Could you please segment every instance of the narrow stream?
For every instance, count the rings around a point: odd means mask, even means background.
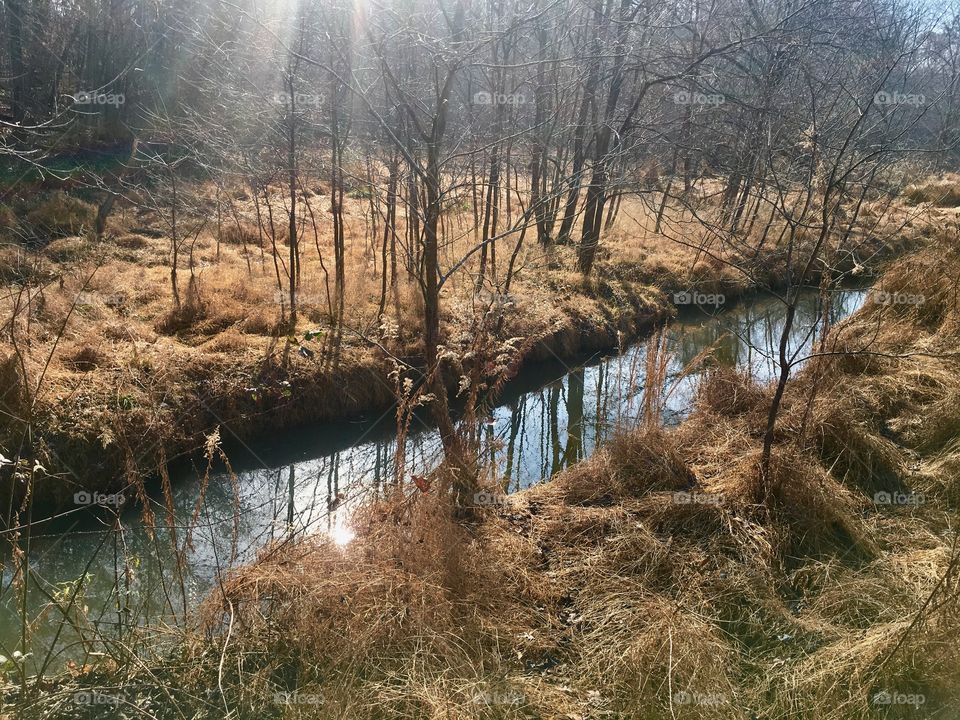
[[[98,633],[104,640],[127,635],[131,626],[170,623],[202,599],[226,568],[251,559],[266,542],[294,534],[329,532],[338,543],[350,542],[349,510],[364,494],[392,481],[396,442],[393,412],[379,419],[317,425],[262,438],[246,446],[236,442],[224,431],[225,446],[237,477],[236,489],[220,463],[211,474],[202,503],[198,468],[185,463],[173,477],[176,529],[171,531],[160,495],[151,503],[158,530],[148,533],[141,510],[125,502],[118,518],[107,513],[74,512],[64,521],[44,525],[30,537],[30,586],[26,599],[30,634],[30,673],[43,664],[52,646],[51,668],[62,667],[67,660],[83,661],[85,652],[104,650],[101,644],[88,642]],[[619,354],[576,363],[553,361],[525,369],[508,386],[490,415],[476,427],[485,459],[506,491],[525,488],[590,455],[615,429],[633,426],[642,410],[647,341],[643,338]],[[686,310],[666,331],[669,358],[664,421],[676,424],[688,411],[701,374],[682,372],[699,353],[712,346],[719,362],[749,370],[761,381],[769,381],[778,370],[773,355],[784,320],[784,307],[776,298],[754,297],[714,313],[712,308]],[[22,594],[12,575],[9,548],[5,546],[0,601],[0,654],[9,656],[20,647]],[[427,471],[440,460],[439,440],[435,431],[416,418],[406,443],[406,475]],[[791,339],[791,352],[808,353],[821,314],[816,290],[804,294]],[[842,290],[833,294],[830,319],[835,323],[856,311],[865,301],[866,290]],[[189,532],[191,546],[184,549],[185,569],[178,573],[172,543],[183,549]],[[72,594],[83,581],[69,611],[70,623],[60,627]]]

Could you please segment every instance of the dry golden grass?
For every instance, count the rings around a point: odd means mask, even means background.
[[[953,174],[948,175],[935,181],[914,184],[910,185],[905,189],[904,194],[908,201],[913,204],[929,203],[939,207],[953,208],[960,207],[960,176]]]
[[[367,506],[353,519],[358,538],[344,549],[321,539],[265,550],[259,561],[233,574],[206,607],[207,630],[218,638],[211,647],[199,640],[178,686],[196,692],[214,682],[222,647],[226,703],[244,717],[275,717],[284,713],[269,700],[280,690],[323,699],[323,706],[290,708],[303,717],[380,718],[529,718],[533,717],[714,718],[880,718],[888,708],[871,701],[881,691],[925,695],[925,710],[948,705],[957,686],[956,618],[942,606],[925,614],[924,625],[907,634],[911,619],[934,588],[950,559],[949,547],[931,519],[867,512],[863,494],[836,481],[809,452],[787,448],[775,470],[780,489],[768,513],[751,504],[759,441],[737,422],[726,425],[722,464],[695,441],[717,416],[698,415],[674,434],[652,431],[625,437],[554,481],[516,495],[505,508],[475,525],[456,524],[446,503],[431,495],[399,497]],[[688,491],[720,502],[677,502],[673,489],[681,478]]]
[[[884,306],[873,305],[835,331],[832,340],[849,347],[867,341],[882,362],[868,370],[829,357],[790,386],[772,477],[774,490],[768,506],[754,504],[765,391],[726,371],[708,378],[694,416],[675,431],[649,429],[620,436],[589,459],[549,482],[513,496],[506,507],[469,526],[456,523],[444,501],[417,493],[368,506],[355,519],[358,541],[343,549],[319,540],[267,551],[261,560],[231,577],[224,596],[212,595],[206,613],[222,640],[227,607],[234,611],[233,647],[227,650],[231,699],[245,709],[276,687],[276,678],[295,676],[299,693],[322,693],[328,705],[308,717],[437,717],[810,718],[951,717],[957,712],[960,625],[955,577],[945,573],[955,557],[950,516],[957,496],[958,430],[942,432],[942,390],[960,387],[956,358],[958,302],[935,292],[936,313],[917,313],[910,324],[876,325]],[[876,490],[926,493],[925,504],[899,507],[873,504]],[[822,377],[806,438],[798,435],[813,375]],[[937,246],[918,262],[939,258],[946,271],[960,267],[956,253]],[[891,351],[926,352],[936,346],[941,353],[890,358]],[[900,705],[883,703],[886,691],[905,699]],[[191,681],[202,685],[207,671],[197,668]],[[933,423],[933,434],[905,431]],[[919,466],[911,471],[904,459],[914,452]],[[476,697],[512,700],[487,706]],[[885,281],[902,277],[896,267]]]
[[[960,595],[955,568],[960,426],[943,400],[960,388],[957,296],[918,277],[909,280],[897,264],[879,285],[896,282],[903,292],[929,290],[932,307],[900,308],[874,303],[833,331],[827,347],[860,354],[827,356],[808,366],[788,388],[767,503],[758,504],[759,456],[768,391],[727,370],[709,374],[692,417],[674,431],[648,427],[621,436],[556,479],[511,496],[504,508],[485,510],[469,522],[458,521],[448,499],[409,488],[361,507],[351,520],[356,539],[343,548],[320,536],[264,549],[257,561],[232,573],[203,605],[203,624],[171,662],[123,679],[152,697],[155,717],[237,718],[634,718],[638,720],[782,718],[833,720],[956,716],[960,684]],[[960,253],[948,243],[936,245],[907,262],[928,268],[935,257],[947,278],[960,270]],[[925,503],[900,505],[876,504],[874,492],[924,493]],[[103,669],[78,679],[81,687],[117,679]],[[277,704],[278,691],[317,701]],[[906,700],[885,705],[885,692]],[[46,719],[60,716],[40,703]]]
[[[44,429],[54,446],[61,437],[75,450],[78,438],[100,438],[89,447],[91,457],[120,469],[122,455],[140,456],[140,435],[148,446],[161,441],[172,453],[202,441],[202,432],[221,420],[254,430],[253,423],[335,418],[386,407],[393,397],[375,340],[402,358],[420,354],[423,304],[417,285],[408,278],[401,255],[397,289],[387,298],[387,334],[377,316],[380,291],[380,249],[371,247],[367,203],[364,199],[347,200],[345,328],[334,356],[328,299],[333,287],[332,241],[324,207],[315,207],[322,229],[316,236],[309,225],[303,231],[298,327],[292,333],[284,322],[287,294],[279,289],[269,239],[256,229],[253,199],[235,201],[238,224],[225,213],[223,242],[204,231],[193,245],[181,247],[179,278],[181,307],[175,310],[170,285],[170,248],[161,217],[121,207],[111,220],[105,242],[98,244],[77,236],[59,238],[37,251],[10,245],[0,247],[0,279],[7,283],[1,299],[6,317],[19,302],[18,329],[33,378],[46,369],[38,405],[38,422],[59,417],[56,426]],[[586,342],[614,345],[618,330],[630,333],[667,310],[660,293],[628,278],[603,280],[601,294],[577,274],[561,269],[574,265],[571,249],[559,249],[565,259],[553,270],[539,248],[529,242],[519,258],[503,337],[543,337],[547,344],[537,352],[578,352]],[[476,257],[464,272],[454,274],[443,290],[444,334],[452,350],[469,346],[475,320],[487,310],[472,292]],[[475,241],[463,212],[446,217],[448,237],[440,262],[450,268]],[[282,418],[262,411],[282,379],[294,385],[296,399],[321,398],[310,407],[285,408]],[[284,343],[288,332],[299,337],[315,329],[325,333],[310,343],[316,356],[304,359]],[[195,398],[212,390],[222,395],[206,406],[240,414],[217,417],[199,412]],[[116,439],[98,427],[129,426],[131,447],[106,447]],[[252,407],[245,403],[250,387],[259,387],[264,401]],[[286,260],[285,230],[276,232],[279,261]],[[498,272],[502,275],[511,244],[501,243]],[[43,283],[21,295],[17,282]],[[88,462],[77,456],[71,466],[82,472]],[[5,331],[1,350],[12,353]],[[364,376],[360,387],[343,381]]]
[[[211,222],[195,241],[184,240],[179,259],[180,309],[175,309],[170,284],[170,245],[164,217],[123,205],[116,207],[102,244],[71,234],[39,248],[0,245],[0,311],[7,318],[20,301],[17,327],[32,379],[46,368],[37,406],[38,429],[49,441],[48,468],[57,468],[57,448],[69,446],[81,483],[119,482],[126,458],[140,458],[159,442],[172,455],[202,444],[205,431],[224,421],[242,432],[385,409],[393,397],[381,346],[398,357],[417,358],[422,351],[422,296],[404,268],[407,258],[400,242],[397,292],[389,291],[384,318],[378,317],[381,282],[381,219],[373,242],[368,198],[360,196],[346,200],[346,233],[344,330],[338,338],[331,322],[328,290],[333,293],[333,250],[327,198],[309,192],[305,198],[318,221],[302,227],[300,309],[296,329],[285,326],[287,291],[278,287],[268,222],[258,229],[254,198],[238,191],[222,209],[222,233],[219,244]],[[613,227],[606,232],[595,274],[586,280],[575,268],[575,248],[568,245],[544,250],[528,237],[518,259],[499,339],[522,337],[529,360],[612,347],[670,312],[669,293],[690,287],[719,288],[730,298],[750,288],[747,278],[724,261],[744,264],[744,251],[758,241],[752,234],[738,247],[701,228],[691,213],[668,208],[663,233],[654,232],[654,211],[635,198],[625,198]],[[496,289],[489,279],[479,299],[473,290],[480,257],[476,255],[443,286],[442,333],[452,358],[468,352],[477,323],[486,312]],[[472,212],[455,203],[445,215],[440,267],[450,269],[476,243]],[[936,219],[931,215],[916,219],[916,228],[896,235],[889,229],[909,222],[906,208],[880,214],[885,224],[863,241],[867,255],[892,251],[920,237]],[[63,212],[62,232],[77,232],[89,219],[91,208],[60,193],[39,199],[37,223],[59,207]],[[278,272],[285,287],[288,249],[277,187],[273,195]],[[758,276],[776,278],[778,259],[774,243],[752,261],[764,270]],[[315,356],[304,359],[285,338],[316,330],[323,334],[306,343]],[[192,188],[206,216],[215,214],[214,187]],[[514,239],[498,243],[496,276],[502,283]],[[106,462],[116,473],[85,473],[86,469]],[[6,330],[0,337],[0,353],[12,353]],[[180,227],[186,233],[196,220],[186,213]],[[119,439],[99,428],[127,428]],[[32,283],[27,298],[18,293],[27,279]],[[261,400],[250,402],[252,386]],[[402,212],[398,232],[405,234]]]

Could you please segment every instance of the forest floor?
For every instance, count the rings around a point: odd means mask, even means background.
[[[0,338],[0,373],[6,417],[32,418],[38,458],[47,472],[36,477],[35,495],[59,503],[80,489],[109,491],[128,487],[172,457],[200,448],[214,428],[242,439],[289,426],[389,410],[399,393],[391,372],[399,365],[417,366],[422,355],[422,298],[404,268],[407,259],[401,243],[396,291],[389,291],[384,316],[379,315],[382,267],[379,224],[373,233],[371,200],[360,192],[346,202],[346,287],[342,330],[329,320],[328,301],[333,278],[332,242],[327,225],[329,198],[319,186],[302,196],[324,229],[301,232],[300,312],[295,330],[284,325],[286,294],[285,232],[276,230],[276,265],[270,239],[254,225],[257,206],[245,190],[218,201],[213,189],[200,187],[194,211],[180,216],[179,309],[172,307],[169,228],[161,212],[120,204],[111,217],[105,239],[94,243],[87,233],[94,208],[62,192],[26,193],[0,209],[0,277],[7,318],[18,308],[16,348],[7,322]],[[757,242],[765,217],[755,218],[753,235],[731,241],[699,223],[716,210],[716,198],[704,191],[697,222],[690,214],[668,209],[660,232],[653,232],[654,210],[636,198],[625,198],[613,226],[605,232],[595,273],[585,280],[575,269],[575,248],[569,244],[542,248],[529,233],[519,253],[509,293],[503,293],[503,280],[516,238],[500,242],[496,282],[488,277],[477,294],[477,254],[445,283],[441,297],[447,380],[456,389],[463,361],[482,341],[510,366],[493,365],[492,374],[509,373],[525,362],[613,349],[675,312],[671,294],[684,289],[723,294],[728,301],[757,288],[775,287],[784,275],[784,250],[775,241]],[[846,272],[865,275],[957,221],[957,211],[919,191],[889,205],[879,200],[866,204],[861,221],[840,252],[828,252],[828,263]],[[461,205],[447,211],[440,267],[448,271],[474,245],[473,216]],[[6,422],[0,447],[7,456],[17,453],[18,421]]]
[[[960,247],[953,232],[890,264],[878,284],[886,291],[924,297],[923,304],[883,305],[872,302],[832,330],[822,356],[809,362],[787,388],[771,473],[762,485],[758,462],[771,389],[720,368],[704,381],[691,417],[674,430],[651,426],[625,432],[583,462],[543,484],[510,496],[467,522],[455,520],[447,501],[415,490],[366,505],[353,518],[356,539],[342,548],[321,535],[264,551],[256,562],[233,572],[200,610],[204,622],[166,664],[117,673],[108,666],[87,669],[19,707],[19,717],[80,717],[65,697],[76,690],[124,693],[125,702],[157,717],[236,718],[634,718],[645,720],[784,718],[839,720],[875,718],[954,718],[960,713],[960,546],[955,519],[960,497]]]

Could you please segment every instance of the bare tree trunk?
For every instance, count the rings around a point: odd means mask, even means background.
[[[288,77],[289,110],[288,123],[287,152],[287,164],[289,188],[289,214],[288,218],[289,264],[289,291],[290,313],[289,322],[291,332],[295,331],[297,319],[297,296],[299,253],[297,231],[297,197],[296,132],[296,96],[292,72]]]
[[[581,184],[581,179],[585,158],[585,150],[584,146],[587,117],[589,110],[594,98],[593,93],[599,68],[596,60],[591,65],[587,86],[584,91],[577,120],[575,126],[573,143],[574,147],[572,167],[569,181],[570,185],[565,205],[564,214],[558,234],[558,241],[565,243],[569,242],[571,232],[575,220]]]
[[[391,256],[393,275],[391,283],[394,287],[396,283],[395,232],[396,221],[398,160],[394,158],[390,161],[387,195],[387,207],[384,225],[381,252],[381,264],[382,268],[381,289],[378,312],[378,317],[382,317],[385,310],[387,296],[388,282],[387,260],[388,256],[388,241],[392,241],[392,249]]]
[[[584,215],[580,245],[578,251],[578,267],[583,274],[587,275],[591,272],[599,243],[608,176],[609,151],[612,135],[612,119],[618,103],[623,83],[623,69],[626,47],[626,37],[629,26],[628,18],[631,5],[630,0],[621,0],[613,66],[611,80],[603,115],[603,122],[594,135],[594,151],[590,183],[588,187]],[[595,62],[601,62],[598,57]]]
[[[550,241],[547,229],[547,209],[542,198],[542,185],[544,181],[546,157],[546,148],[544,140],[545,131],[543,127],[547,111],[546,104],[545,74],[547,37],[546,29],[542,25],[537,28],[538,48],[537,82],[535,92],[534,139],[531,154],[531,177],[530,200],[536,220],[538,242],[545,247]]]
[[[168,167],[168,171],[171,185],[172,195],[172,199],[170,211],[171,223],[171,243],[172,253],[170,277],[175,310],[179,309],[181,305],[178,286],[177,269],[178,265],[179,243],[177,220],[178,193],[176,171],[172,168]]]
[[[12,120],[16,123],[22,122],[25,116],[26,72],[23,56],[23,20],[27,3],[22,0],[6,0],[6,9],[4,16],[8,25],[8,50],[11,78],[10,107]]]

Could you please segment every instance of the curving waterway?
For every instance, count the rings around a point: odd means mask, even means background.
[[[74,512],[61,520],[40,525],[29,536],[29,581],[25,597],[20,579],[14,577],[9,546],[3,548],[2,587],[0,591],[0,654],[9,656],[21,647],[25,606],[28,631],[28,671],[33,672],[50,658],[49,668],[61,668],[66,661],[82,662],[88,653],[101,652],[109,642],[130,640],[132,628],[174,623],[201,600],[230,566],[250,560],[268,542],[308,533],[328,532],[340,543],[350,542],[350,507],[365,495],[392,483],[396,445],[394,413],[379,418],[316,425],[263,437],[248,445],[233,441],[224,429],[224,445],[236,475],[234,483],[222,464],[214,466],[207,483],[202,483],[203,460],[182,463],[173,469],[173,522],[159,490],[151,505],[156,530],[149,531],[141,509],[126,501],[117,512]],[[615,355],[589,357],[581,362],[548,361],[525,369],[509,383],[492,412],[474,427],[491,479],[509,493],[541,481],[591,454],[613,431],[634,425],[642,411],[648,342],[642,338]],[[703,370],[684,371],[708,347],[718,362],[749,371],[761,381],[769,381],[778,371],[775,352],[784,323],[784,305],[774,297],[755,296],[719,310],[711,307],[688,309],[666,327],[667,377],[662,389],[664,422],[674,425],[688,412]],[[415,417],[405,448],[406,474],[422,473],[439,463],[440,446],[436,431]],[[817,291],[804,293],[790,340],[790,350],[800,358],[810,351],[822,313]],[[866,290],[854,289],[833,292],[829,316],[835,323],[856,311],[865,301]]]

